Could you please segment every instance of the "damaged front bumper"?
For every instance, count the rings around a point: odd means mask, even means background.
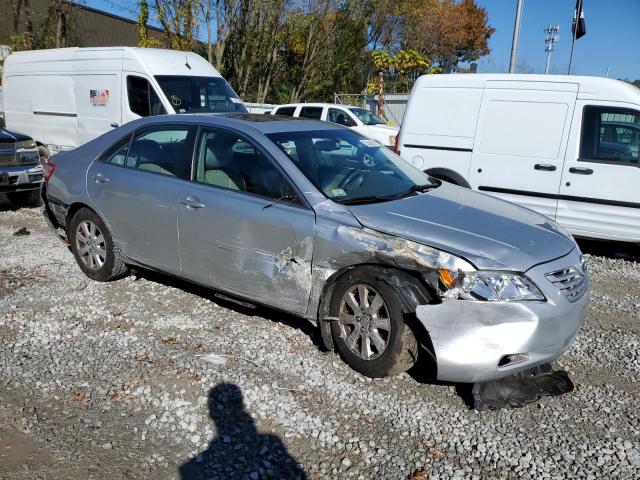
[[[548,276],[572,267],[581,268],[581,254],[576,248],[568,255],[560,259],[534,267],[526,272],[527,277],[534,281],[547,297],[547,302],[496,302],[465,300],[449,300],[437,305],[420,305],[415,314],[430,336],[437,365],[437,379],[443,381],[470,383],[483,382],[511,375],[536,366],[554,361],[570,347],[584,319],[588,300],[588,273],[580,271],[583,275],[580,295],[569,300],[566,291],[552,283]]]

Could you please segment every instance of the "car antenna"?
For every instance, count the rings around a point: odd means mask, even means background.
[[[188,61],[188,58],[185,54],[185,66],[189,69],[191,69],[191,67]]]

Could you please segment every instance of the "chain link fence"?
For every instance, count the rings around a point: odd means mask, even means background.
[[[360,94],[342,94],[334,93],[334,103],[346,105],[359,106],[372,112],[388,121],[391,125],[400,126],[405,112],[409,96],[409,94],[385,94],[384,99],[383,112],[378,111],[378,95]]]

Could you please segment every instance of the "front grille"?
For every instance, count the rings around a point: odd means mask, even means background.
[[[588,284],[588,277],[575,267],[571,267],[546,274],[546,276],[564,295],[569,301],[574,302],[581,298],[586,292]]]
[[[0,154],[0,166],[10,166],[19,165],[19,158],[18,154]]]
[[[17,148],[15,146],[16,142],[14,141],[10,141],[12,142],[0,142],[0,149],[13,149]]]

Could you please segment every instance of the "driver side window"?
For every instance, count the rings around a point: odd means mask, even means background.
[[[580,151],[580,161],[597,162],[626,165],[633,165],[638,166],[640,150],[640,112],[628,109],[594,106],[586,106],[584,110]]]
[[[163,106],[160,99],[154,89],[150,84],[148,80],[142,77],[134,76],[127,76],[127,87],[129,108],[134,113],[143,117],[155,115],[162,115],[167,113]]]
[[[347,113],[342,110],[333,108],[329,108],[327,116],[327,121],[349,127],[355,126],[355,123]]]

